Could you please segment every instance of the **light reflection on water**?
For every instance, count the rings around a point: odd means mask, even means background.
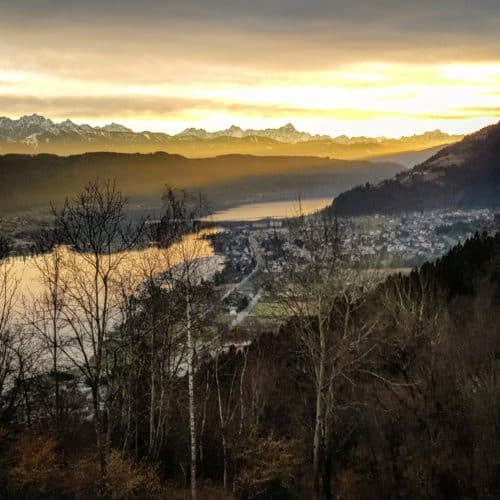
[[[92,326],[87,321],[97,311],[92,307],[97,307],[102,315],[102,305],[96,306],[95,296],[91,297],[95,290],[93,281],[95,269],[92,265],[93,257],[88,254],[81,254],[61,246],[50,253],[29,257],[15,257],[1,262],[3,267],[0,271],[6,273],[15,293],[15,297],[9,323],[11,327],[20,328],[27,327],[30,332],[35,333],[29,338],[33,347],[41,345],[42,338],[32,326],[36,323],[39,327],[43,327],[49,318],[46,308],[52,305],[45,302],[50,292],[44,284],[53,279],[51,273],[55,261],[61,262],[59,286],[65,303],[70,304],[68,313],[59,315],[58,335],[66,345],[62,362],[69,367],[74,366],[70,360],[82,360],[82,352],[72,333],[71,324],[79,325],[81,340],[87,354],[92,352]],[[189,272],[198,282],[202,278],[209,279],[220,269],[224,262],[224,257],[214,254],[212,243],[206,236],[221,231],[217,227],[185,236],[181,241],[167,248],[149,247],[102,257],[102,272],[113,269],[110,281],[108,305],[109,327],[117,326],[122,320],[121,312],[124,296],[129,296],[137,292],[141,284],[148,279],[159,277],[169,269],[180,269],[183,262],[190,262]],[[45,350],[36,361],[41,368],[48,368],[50,361],[48,355],[49,351]],[[102,300],[104,291],[100,281],[98,296]],[[68,294],[67,282],[74,291]],[[80,301],[71,300],[76,296],[84,299]]]
[[[179,264],[185,259],[198,259],[203,260],[207,273],[211,274],[212,267],[220,265],[220,259],[215,258],[211,241],[203,237],[216,232],[220,229],[214,228],[185,236],[181,241],[166,249],[155,247],[134,250],[124,253],[114,253],[108,266],[117,266],[115,275],[125,281],[131,292],[146,278],[158,275]],[[32,299],[37,297],[43,289],[43,276],[42,269],[47,266],[51,256],[47,254],[42,254],[32,257],[12,257],[8,262],[10,278],[17,281],[17,293],[27,299]],[[78,268],[81,272],[91,268],[86,256],[74,252],[67,248],[60,248],[63,258],[66,262],[70,261],[71,268]]]
[[[278,218],[295,217],[301,214],[307,215],[326,207],[332,203],[332,198],[317,198],[311,199],[284,201],[260,203],[248,204],[218,212],[205,219],[216,222],[229,221],[253,221],[265,218]]]

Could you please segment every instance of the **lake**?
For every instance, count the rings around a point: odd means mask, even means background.
[[[324,208],[332,203],[333,198],[315,198],[311,199],[295,200],[245,204],[227,210],[216,212],[205,219],[216,222],[247,221],[253,221],[266,218],[284,218],[310,214]]]
[[[200,261],[199,273],[208,277],[218,270],[224,261],[222,256],[214,255],[212,244],[205,236],[220,229],[212,229],[185,236],[180,242],[173,245],[167,249],[163,248],[151,247],[130,251],[126,253],[116,253],[111,256],[111,260],[116,262],[117,274],[127,285],[131,292],[150,276],[159,275],[168,269],[176,266],[185,259]],[[44,283],[43,270],[51,265],[51,254],[42,254],[32,257],[12,257],[5,263],[9,268],[9,278],[17,283],[17,291],[24,300],[29,302],[36,299],[44,289]],[[72,268],[85,272],[86,268],[91,273],[87,257],[83,254],[76,253],[67,248],[62,248],[64,261],[70,261]],[[25,303],[18,301],[21,310],[25,308]]]
[[[42,332],[51,332],[50,303],[46,302],[49,291],[47,284],[53,280],[53,267],[56,259],[63,264],[60,273],[59,291],[61,303],[72,304],[58,318],[59,339],[65,343],[64,354],[58,362],[69,369],[74,367],[73,360],[80,360],[83,355],[80,345],[84,346],[86,354],[93,352],[94,330],[88,319],[94,317],[96,307],[103,314],[102,306],[96,306],[97,299],[102,303],[105,294],[101,281],[95,298],[93,258],[90,254],[77,253],[64,246],[59,246],[50,253],[29,257],[13,257],[0,262],[0,302],[4,301],[12,306],[7,322],[7,327],[19,328],[26,335],[33,350],[41,350],[35,362],[41,370],[50,366],[51,361],[48,350],[42,348],[46,343]],[[203,279],[210,279],[224,267],[225,257],[215,254],[210,238],[204,237],[221,229],[214,228],[195,234],[190,234],[168,248],[151,247],[103,256],[102,270],[113,268],[113,273],[109,281],[110,286],[107,295],[109,308],[107,312],[110,328],[123,322],[123,297],[137,293],[143,283],[150,279],[158,279],[163,286],[171,286],[171,281],[163,282],[165,270],[173,269],[173,279],[180,279],[182,270],[188,272],[193,282],[199,282]],[[77,343],[71,325],[78,325],[81,344]],[[180,264],[186,261],[190,263],[188,268]]]

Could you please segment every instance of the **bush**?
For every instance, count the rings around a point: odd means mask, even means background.
[[[112,499],[117,500],[140,499],[149,499],[160,498],[161,494],[160,480],[156,468],[148,464],[135,462],[124,456],[120,452],[113,450],[108,457],[106,475],[104,483],[107,496]],[[74,468],[70,478],[72,491],[76,499],[87,499],[97,497],[99,493],[100,477],[100,471],[99,460],[96,454],[90,454],[79,461]]]
[[[292,440],[274,439],[272,436],[251,441],[255,443],[238,457],[242,464],[241,472],[237,482],[237,491],[244,498],[285,500],[293,497],[291,492],[300,462],[297,457],[301,456],[298,441]]]
[[[20,498],[62,498],[68,495],[65,493],[63,467],[57,451],[57,443],[54,438],[25,432],[19,439],[14,448],[14,463],[9,472],[10,493],[13,497]]]

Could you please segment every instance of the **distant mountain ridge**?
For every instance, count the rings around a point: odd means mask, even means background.
[[[282,127],[259,130],[253,129],[244,130],[234,125],[225,130],[210,132],[203,129],[189,128],[178,134],[172,135],[160,132],[136,132],[115,122],[102,127],[94,127],[84,124],[80,125],[68,120],[58,123],[36,114],[15,119],[0,116],[0,153],[49,153],[68,155],[88,152],[107,151],[133,153],[147,153],[162,151],[190,157],[210,157],[226,154],[280,155],[291,156],[326,156],[339,159],[367,159],[372,157],[407,151],[418,151],[455,142],[462,137],[446,134],[438,130],[418,135],[393,139],[382,137],[348,137],[344,135],[332,138],[326,135],[315,135],[299,131],[290,123]]]
[[[303,198],[330,198],[361,182],[375,182],[394,174],[401,169],[401,165],[387,162],[373,163],[362,160],[349,161],[310,157],[258,157],[246,155],[230,155],[213,158],[193,159],[161,152],[149,154],[133,154],[102,152],[69,156],[12,154],[0,155],[0,213],[11,213],[35,209],[47,209],[50,202],[60,203],[65,197],[77,194],[87,182],[96,179],[115,179],[121,190],[134,203],[159,206],[161,192],[166,184],[192,191],[203,190],[214,208],[225,208],[247,203],[297,199],[299,195]]]
[[[467,136],[460,142],[444,148],[427,160],[408,171],[401,172],[391,179],[383,181],[376,185],[359,186],[338,196],[332,206],[339,214],[354,215],[377,213],[393,213],[405,211],[416,211],[440,208],[500,207],[500,122]]]
[[[300,142],[306,142],[314,140],[328,140],[333,138],[327,135],[315,135],[305,132],[298,131],[291,123],[278,128],[269,128],[260,130],[256,129],[243,129],[234,125],[224,130],[212,132],[208,132],[204,129],[188,128],[173,137],[184,137],[189,136],[201,139],[212,139],[220,137],[242,138],[247,137],[260,137],[269,138],[281,142],[293,144]]]

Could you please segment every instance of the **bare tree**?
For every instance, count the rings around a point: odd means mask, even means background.
[[[121,392],[123,384],[146,384],[148,397],[146,412],[147,416],[147,455],[150,460],[157,460],[169,430],[169,420],[175,389],[178,385],[185,357],[185,335],[178,326],[182,318],[183,303],[177,293],[165,286],[161,277],[168,264],[163,257],[166,250],[151,248],[141,253],[140,258],[133,264],[139,271],[138,280],[141,284],[138,289],[134,284],[130,289],[124,288],[122,307],[129,310],[123,312],[124,322],[120,330],[121,338],[121,354],[112,370],[120,370],[113,379],[117,386],[116,390]],[[137,406],[137,396],[131,388],[123,388],[128,407]],[[126,428],[130,429],[131,412],[127,411]],[[129,432],[126,433],[127,442]],[[141,416],[135,418],[140,420]]]
[[[24,418],[29,427],[32,421],[32,404],[29,387],[31,379],[36,372],[36,364],[39,354],[37,347],[32,341],[30,333],[23,328],[20,309],[21,295],[19,274],[15,271],[15,262],[7,259],[0,259],[0,418],[9,421],[18,408],[24,407]]]
[[[97,446],[102,478],[106,470],[106,457],[109,440],[106,427],[106,403],[104,381],[106,370],[106,349],[114,327],[120,320],[120,302],[122,298],[119,282],[120,270],[127,266],[128,252],[136,246],[140,236],[140,231],[126,223],[124,209],[126,201],[114,183],[94,181],[87,184],[82,193],[73,199],[67,199],[61,211],[55,211],[55,222],[60,241],[69,247],[63,254],[61,277],[65,293],[64,319],[72,345],[58,343],[65,355],[84,377],[91,389]]]
[[[238,401],[236,394],[238,380],[238,371],[236,367],[233,367],[232,373],[223,373],[229,376],[229,384],[225,391],[221,384],[220,377],[221,368],[219,364],[219,352],[215,357],[215,365],[214,369],[215,383],[217,395],[218,410],[223,454],[223,486],[227,490],[228,482],[228,449],[229,427],[235,416],[238,408],[238,403],[240,403],[240,412],[243,407],[242,396]],[[240,387],[241,387],[246,365],[243,363],[240,375]],[[246,362],[246,353],[244,361]]]
[[[188,402],[190,445],[190,461],[191,495],[194,499],[197,495],[197,462],[198,450],[196,420],[197,412],[195,389],[195,379],[197,343],[201,341],[201,333],[211,310],[208,305],[206,288],[201,286],[215,271],[206,258],[209,254],[209,245],[197,235],[191,235],[200,219],[208,212],[202,196],[194,197],[185,192],[166,187],[163,198],[164,206],[164,214],[158,227],[157,238],[163,246],[169,248],[165,255],[168,263],[164,277],[169,286],[183,297],[184,320],[182,326],[186,341],[186,369],[188,381]]]
[[[275,290],[276,297],[283,305],[289,316],[300,349],[300,353],[315,388],[314,427],[312,447],[314,491],[317,498],[331,498],[331,471],[328,466],[331,440],[334,434],[334,420],[339,407],[337,399],[337,387],[346,382],[353,385],[355,376],[368,361],[375,344],[367,341],[375,329],[375,321],[362,323],[356,320],[357,312],[363,305],[363,294],[369,277],[360,273],[358,262],[346,254],[338,221],[324,211],[307,217],[299,217],[290,223],[288,241],[284,246],[285,258],[284,275],[279,276],[279,282]]]
[[[430,279],[423,271],[415,271],[406,278],[395,276],[390,279],[384,288],[382,298],[383,309],[400,333],[397,341],[400,349],[428,338],[430,335],[439,333],[438,326],[444,313],[443,306],[443,293],[439,288],[434,280]],[[439,338],[435,337],[432,341],[437,342]]]
[[[14,275],[12,265],[9,261],[2,259],[0,262],[0,408],[3,410],[4,405],[8,403],[6,399],[9,392],[13,387],[15,383],[12,377],[16,372],[16,358],[15,354],[17,341],[13,325],[13,317],[14,311],[18,297],[17,293],[19,281]],[[12,405],[13,402],[11,398],[8,406]]]
[[[60,426],[63,412],[63,406],[60,383],[61,347],[59,343],[63,342],[65,292],[63,278],[64,255],[65,249],[58,245],[58,238],[55,228],[41,230],[37,240],[37,248],[40,252],[39,256],[33,260],[40,277],[40,287],[28,298],[29,302],[25,306],[25,312],[26,320],[35,337],[41,341],[42,350],[48,354],[54,388],[52,417],[58,430]]]

